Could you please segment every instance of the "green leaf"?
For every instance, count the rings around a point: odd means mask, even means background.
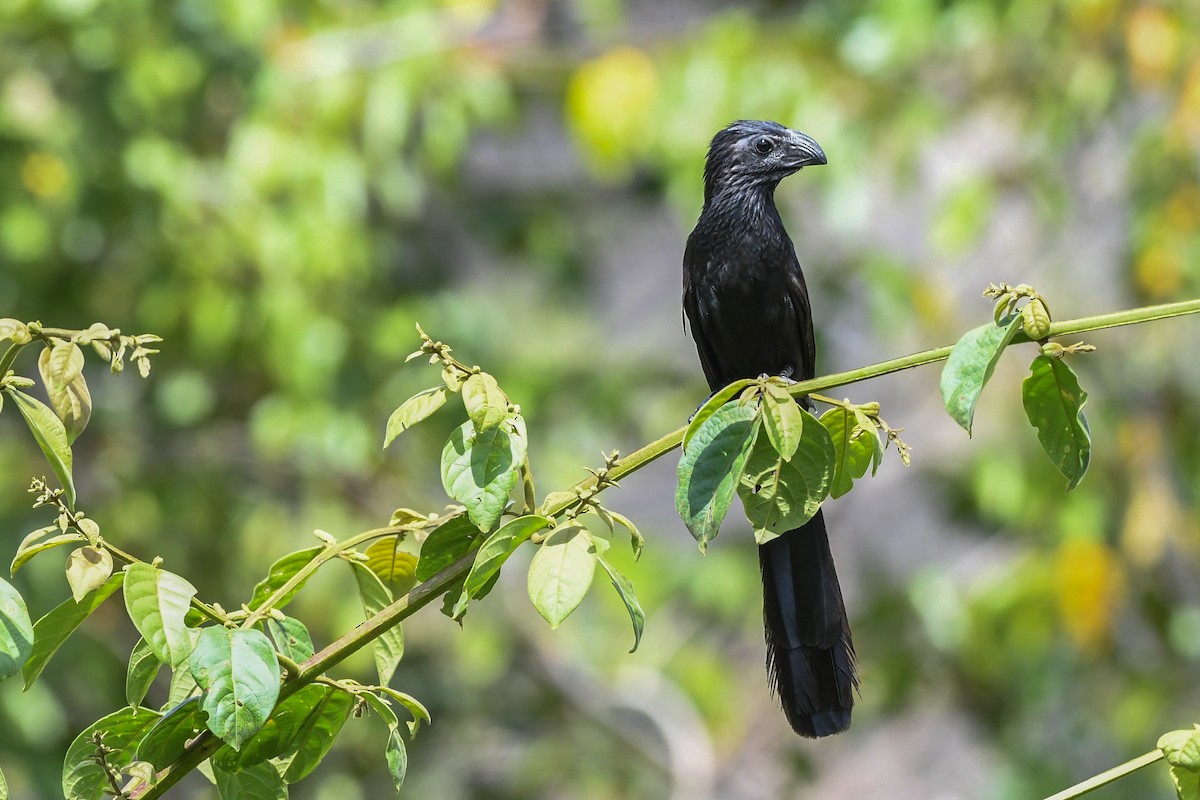
[[[87,541],[86,537],[74,530],[63,532],[58,525],[51,525],[36,530],[27,535],[18,547],[10,568],[10,574],[13,574],[34,556],[41,552],[64,544]]]
[[[862,435],[867,438],[867,442],[870,446],[872,452],[871,459],[872,478],[876,475],[885,453],[885,443],[880,434],[880,429],[874,420],[866,415],[861,409],[855,407],[854,412],[858,428],[862,431]]]
[[[22,668],[24,686],[27,690],[36,680],[52,656],[66,640],[99,605],[121,586],[125,578],[125,572],[117,572],[105,584],[78,603],[70,598],[37,621],[33,628],[34,644],[32,653]]]
[[[16,588],[0,578],[0,681],[5,680],[20,671],[34,650],[35,632],[24,600]]]
[[[196,589],[184,578],[150,564],[136,563],[126,566],[124,593],[127,611],[136,628],[160,661],[174,668],[187,661],[193,646],[193,639],[184,621]]]
[[[1085,475],[1089,465],[1091,448],[1090,431],[1082,411],[1088,396],[1080,387],[1074,372],[1063,360],[1040,355],[1033,360],[1030,374],[1022,383],[1022,399],[1028,419],[1036,429],[1043,448],[1056,467],[1068,480],[1068,490],[1076,487]]]
[[[830,496],[834,498],[841,497],[851,490],[854,480],[863,477],[874,459],[879,441],[872,425],[869,431],[863,429],[853,413],[844,407],[835,407],[823,413],[819,420],[829,433],[835,452],[833,479],[830,488]]]
[[[301,722],[293,739],[295,754],[283,775],[288,784],[298,782],[313,771],[320,763],[331,747],[354,706],[354,696],[339,690],[329,692],[312,707]]]
[[[1187,770],[1181,767],[1169,766],[1169,775],[1177,793],[1178,800],[1200,800],[1200,773]]]
[[[786,460],[790,460],[798,447],[802,433],[804,419],[800,413],[800,406],[784,387],[777,383],[767,382],[762,397],[762,412],[761,417],[764,429],[776,451]]]
[[[213,764],[213,771],[220,800],[287,800],[288,792],[286,782],[274,765],[269,762],[265,762],[234,772],[228,772]]]
[[[497,575],[503,564],[520,545],[526,541],[535,533],[551,525],[551,520],[542,515],[532,514],[511,520],[486,539],[481,546],[465,582],[464,593],[467,598],[474,598],[493,577]]]
[[[448,495],[466,506],[468,516],[478,529],[485,532],[489,531],[500,518],[509,499],[509,494],[518,481],[519,467],[525,456],[524,436],[513,435],[513,428],[507,423],[478,433],[470,420],[452,433],[443,450],[441,465],[443,485]]]
[[[90,418],[92,407],[92,400],[82,372],[85,360],[82,350],[73,342],[56,340],[54,345],[44,348],[39,357],[39,371],[53,409],[63,423],[68,443],[73,442],[86,426]]]
[[[384,448],[386,449],[398,435],[435,413],[447,400],[449,392],[446,386],[438,386],[423,391],[411,397],[403,403],[392,413],[387,422],[385,431]]]
[[[691,440],[707,420],[746,387],[752,385],[755,381],[748,379],[740,379],[724,387],[711,395],[701,406],[692,417],[685,432],[683,443],[685,450],[690,444]]]
[[[508,415],[509,400],[492,375],[485,372],[471,374],[463,384],[461,389],[464,405],[476,431],[485,431],[500,425]]]
[[[784,460],[772,445],[768,437],[758,436],[745,463],[737,489],[748,518],[755,530],[756,539],[760,544],[799,526],[814,515],[829,492],[834,472],[835,449],[826,428],[808,412],[801,409],[804,420],[801,442],[791,460]]]
[[[407,756],[404,744],[400,734],[399,723],[397,716],[389,703],[371,692],[367,692],[360,695],[388,726],[389,733],[385,754],[395,791],[400,792],[406,774],[407,764]]]
[[[192,696],[165,712],[149,730],[141,740],[136,751],[137,760],[149,762],[158,770],[164,769],[182,756],[189,741],[205,728],[205,716],[201,706],[201,699],[197,696]]]
[[[119,769],[131,763],[139,742],[158,720],[160,715],[151,709],[127,707],[102,718],[86,728],[78,735],[68,749],[64,761],[62,784],[65,800],[98,800],[107,795],[110,787],[106,772],[96,761],[96,747],[93,741],[93,734],[100,733],[105,747],[114,750],[106,755],[106,764]]]
[[[635,642],[629,653],[634,653],[640,643],[645,621],[645,614],[641,607],[631,582],[614,567],[598,554],[597,559],[599,563],[607,573],[613,586],[626,608],[630,617],[635,636]]]
[[[113,562],[110,552],[90,545],[78,548],[69,555],[66,567],[66,576],[74,598],[77,603],[109,579],[113,571]]]
[[[528,594],[536,609],[554,630],[579,605],[593,580],[597,557],[590,534],[580,525],[570,525],[558,529],[544,542],[532,559],[528,574]]]
[[[409,724],[413,736],[422,722],[431,723],[431,717],[427,708],[415,698],[403,692],[385,686],[378,688],[381,693],[393,699],[407,709],[414,719]]]
[[[266,625],[268,632],[275,643],[280,653],[296,662],[303,662],[314,654],[315,650],[308,629],[301,621],[284,615],[281,619],[268,618]]]
[[[326,549],[322,545],[286,554],[273,563],[266,578],[256,584],[252,598],[247,605],[252,611],[260,608],[271,596],[322,552]],[[281,608],[291,601],[306,581],[301,581],[273,604],[273,608]]]
[[[401,535],[383,537],[371,543],[365,550],[366,564],[385,584],[394,597],[401,596],[413,588],[417,581],[416,572],[419,559],[420,546],[413,543],[409,537]]]
[[[633,522],[623,515],[610,509],[604,510],[618,523],[627,529],[631,538],[631,546],[635,561],[639,560],[645,544],[645,539]]]
[[[416,568],[416,576],[419,581],[426,581],[467,553],[479,534],[479,530],[467,516],[461,514],[452,518],[433,531],[422,544],[419,558]]]
[[[126,684],[126,698],[129,705],[135,707],[141,704],[162,665],[144,639],[139,639],[130,656],[127,669]]]
[[[365,565],[359,562],[348,562],[351,566],[356,580],[365,615],[368,620],[388,606],[394,599],[377,575]],[[404,651],[404,640],[401,625],[397,624],[374,640],[373,645],[374,656],[381,684],[386,685],[391,679]]]
[[[708,541],[716,536],[730,505],[756,431],[754,409],[745,403],[736,402],[723,405],[706,419],[685,449],[678,466],[678,483],[675,507],[702,550],[706,550]]]
[[[9,791],[7,783],[2,772],[0,772],[0,800],[9,800]]]
[[[183,664],[180,668],[173,670],[168,693],[168,699],[162,708],[167,709],[172,708],[193,696],[199,696],[199,687],[188,666]]]
[[[1200,772],[1200,729],[1193,728],[1172,731],[1162,735],[1159,739],[1156,746],[1162,751],[1166,760],[1171,766],[1176,767],[1195,773]]]
[[[207,726],[216,736],[229,744],[236,750],[262,727],[272,711],[279,693],[281,673],[271,643],[261,631],[250,629],[229,629],[222,626],[212,626],[201,629],[190,659],[190,669],[199,686],[204,690],[202,707],[208,714]]]
[[[6,390],[16,403],[17,407],[46,458],[59,480],[64,492],[64,498],[69,508],[74,511],[76,494],[72,476],[72,453],[65,429],[60,419],[44,404],[32,397],[15,389],[10,388]]]
[[[1001,354],[1021,327],[1020,315],[1013,315],[1003,321],[1002,325],[990,323],[971,330],[964,334],[954,346],[941,374],[940,386],[945,408],[952,418],[971,435],[975,407],[984,386],[991,376]]]
[[[227,770],[242,769],[269,759],[285,757],[295,753],[301,745],[301,739],[308,735],[308,731],[326,711],[327,702],[333,694],[345,696],[343,692],[327,685],[309,684],[278,704],[262,729],[247,741],[240,751],[223,750],[214,758],[217,764]]]

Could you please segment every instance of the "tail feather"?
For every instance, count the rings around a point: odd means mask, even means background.
[[[792,728],[801,736],[820,737],[838,733],[849,728],[857,681],[854,651],[848,621],[831,554],[822,512],[800,527],[759,547],[764,593],[764,621],[767,649],[768,676]]]

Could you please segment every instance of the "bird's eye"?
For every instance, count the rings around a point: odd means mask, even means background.
[[[757,152],[764,155],[770,152],[774,148],[774,143],[769,137],[763,137],[758,139],[755,145]]]

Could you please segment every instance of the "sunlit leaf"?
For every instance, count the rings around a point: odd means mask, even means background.
[[[627,529],[630,535],[631,541],[631,546],[634,556],[635,561],[639,559],[645,545],[645,541],[644,537],[632,521],[623,515],[610,509],[606,509],[607,513],[611,515],[613,519]]]
[[[510,434],[510,426],[506,423],[481,432],[476,431],[472,422],[468,421],[452,433],[443,451],[441,463],[443,485],[448,495],[465,506],[469,517],[479,530],[488,532],[499,519],[509,499],[509,494],[518,480],[519,467],[525,456],[525,445],[523,437]]]
[[[135,707],[141,704],[162,665],[144,639],[139,639],[132,650],[128,663],[126,681],[126,697],[128,705]]]
[[[418,393],[404,402],[392,413],[387,422],[385,430],[384,448],[388,447],[399,434],[435,413],[446,401],[450,391],[444,386],[438,386]]]
[[[314,654],[314,647],[307,627],[299,620],[286,616],[279,619],[272,617],[268,618],[266,625],[267,631],[276,645],[280,653],[296,662],[302,662]]]
[[[266,578],[256,584],[252,598],[247,605],[252,611],[260,608],[273,594],[280,589],[325,549],[318,546],[286,554],[273,563]],[[282,595],[271,607],[278,609],[287,604],[303,586],[306,581],[302,581]]]
[[[853,413],[844,407],[835,407],[823,413],[819,420],[829,433],[835,452],[834,473],[830,489],[830,497],[838,498],[850,491],[854,480],[863,477],[875,457],[879,441],[873,425],[869,431],[863,429]]]
[[[262,727],[273,709],[279,693],[281,675],[279,665],[270,642],[261,631],[250,629],[231,629],[216,625],[201,629],[190,658],[190,670],[204,693],[201,706],[208,715],[207,726],[216,736],[229,744],[236,750]]]
[[[552,522],[546,517],[534,514],[516,518],[503,525],[482,544],[464,584],[464,591],[467,598],[475,598],[482,589],[499,571],[503,564],[518,547],[535,533],[549,526]]]
[[[766,436],[758,436],[745,462],[737,489],[749,520],[754,528],[756,539],[760,544],[797,527],[815,515],[829,492],[834,472],[835,449],[826,428],[807,411],[801,410],[804,420],[801,440],[791,460],[784,460]]]
[[[614,567],[605,560],[602,556],[598,555],[597,560],[609,576],[611,582],[625,606],[630,617],[636,639],[629,653],[636,651],[641,639],[645,621],[645,614],[637,598],[632,583]]]
[[[33,557],[39,553],[64,544],[82,542],[87,541],[86,537],[74,530],[63,532],[58,525],[51,525],[36,530],[27,535],[18,547],[9,572],[13,574]]]
[[[1021,327],[1021,317],[1017,315],[1005,320],[1003,326],[990,323],[971,330],[964,334],[954,346],[941,374],[940,386],[944,404],[948,413],[970,436],[976,404],[984,386],[991,376],[1001,354]]]
[[[385,751],[385,755],[395,791],[400,792],[406,774],[407,764],[407,754],[400,733],[398,718],[394,711],[386,701],[372,693],[368,692],[361,696],[388,726],[389,733]]]
[[[726,386],[711,395],[693,415],[685,432],[683,447],[687,448],[695,434],[705,422],[725,404],[734,398],[734,396],[754,382],[748,379],[741,379]]]
[[[77,603],[105,582],[113,574],[113,558],[106,549],[89,546],[79,547],[69,555],[66,567],[66,576],[74,598]]]
[[[556,628],[581,602],[593,580],[597,557],[590,534],[579,525],[571,525],[556,530],[541,546],[533,557],[528,574],[528,593],[534,606],[552,628]]]
[[[160,661],[173,667],[186,663],[194,641],[185,624],[185,618],[196,590],[186,579],[153,565],[141,563],[126,566],[124,593],[127,611],[134,625]]]
[[[762,407],[761,416],[763,428],[775,449],[786,461],[791,459],[799,445],[802,433],[804,418],[800,413],[800,406],[784,387],[776,383],[768,382],[762,395]]]
[[[29,615],[24,599],[16,589],[6,581],[0,578],[0,681],[4,680],[20,671],[33,652],[35,637],[34,627]]]
[[[1056,467],[1068,480],[1068,490],[1076,487],[1085,475],[1090,462],[1091,446],[1090,432],[1083,410],[1088,395],[1080,387],[1074,372],[1063,360],[1040,355],[1033,360],[1030,374],[1022,383],[1022,397],[1025,410],[1030,423],[1035,427],[1044,450]]]
[[[74,509],[76,496],[72,473],[73,458],[65,427],[62,422],[52,410],[38,400],[18,390],[10,388],[6,390],[12,398],[39,446],[59,480],[64,492],[64,498],[69,508]]]
[[[752,442],[755,428],[755,410],[746,404],[737,402],[726,404],[707,418],[684,451],[678,466],[678,483],[675,507],[702,550],[706,549],[708,541],[717,535],[722,521],[727,513]]]
[[[86,426],[90,418],[92,407],[92,399],[82,372],[85,360],[82,351],[76,343],[57,340],[54,345],[44,348],[39,357],[38,366],[51,406],[63,423],[68,443],[72,442]]]
[[[471,374],[463,384],[461,389],[464,405],[476,431],[482,432],[498,426],[508,415],[508,398],[501,389],[493,376],[485,372]]]

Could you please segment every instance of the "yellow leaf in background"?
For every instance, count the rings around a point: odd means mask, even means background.
[[[566,116],[573,133],[593,167],[604,172],[625,166],[629,154],[637,149],[646,133],[644,127],[648,123],[657,94],[658,76],[655,65],[643,51],[623,45],[582,64],[570,79],[566,96]]]
[[[455,21],[466,24],[478,24],[483,22],[492,15],[497,5],[496,0],[442,0],[442,5],[449,13]]]
[[[1133,11],[1126,25],[1126,43],[1134,79],[1145,84],[1160,84],[1169,77],[1176,63],[1180,47],[1179,23],[1175,16],[1158,6],[1143,5]]]
[[[1124,568],[1119,558],[1109,546],[1101,541],[1084,537],[1072,537],[1064,540],[1060,546],[1056,560],[1056,586],[1059,610],[1065,629],[1079,648],[1086,652],[1095,652],[1109,640],[1111,622],[1123,600],[1125,581]]]
[[[1200,136],[1200,58],[1194,60],[1188,72],[1187,77],[1180,92],[1173,122],[1174,126],[1184,135],[1190,137]]]
[[[1155,244],[1143,251],[1137,259],[1134,268],[1136,282],[1148,295],[1155,298],[1172,296],[1181,286],[1183,279],[1183,262],[1174,248],[1167,245]]]
[[[70,174],[64,162],[55,155],[45,152],[36,152],[29,155],[21,165],[20,173],[22,182],[31,193],[39,197],[48,198],[61,194],[69,183]]]

